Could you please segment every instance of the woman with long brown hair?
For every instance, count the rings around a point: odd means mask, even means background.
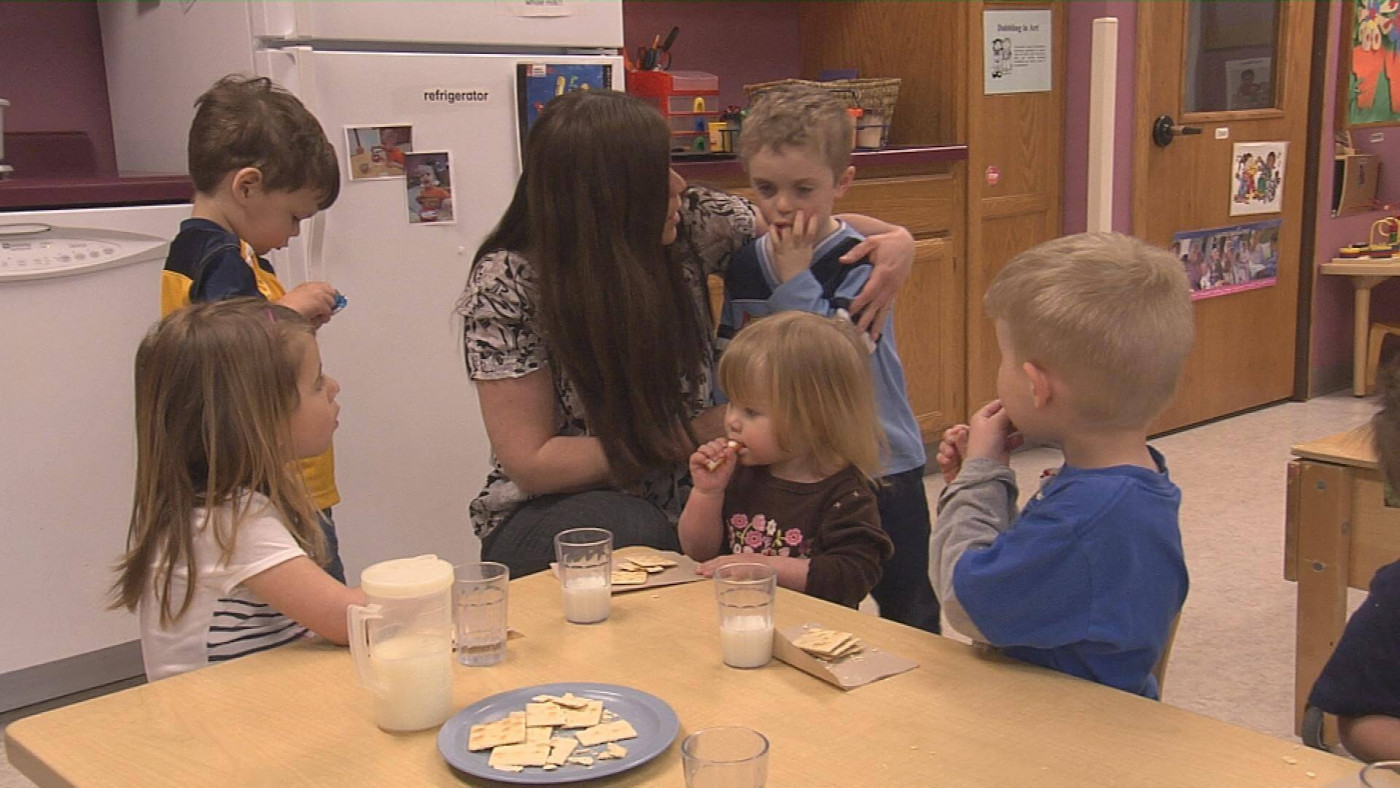
[[[720,409],[713,407],[711,326],[706,275],[721,272],[730,255],[760,231],[754,210],[743,199],[687,186],[669,166],[669,129],[655,109],[635,98],[610,91],[578,91],[549,103],[527,137],[522,175],[505,216],[480,246],[457,310],[464,320],[464,350],[493,450],[493,470],[469,509],[486,559],[506,563],[516,577],[544,569],[552,556],[554,535],[567,528],[593,524],[612,530],[616,547],[637,544],[679,550],[675,524],[690,485],[686,462],[695,445],[721,435]],[[872,237],[868,246],[852,249],[852,261],[873,250],[877,269],[862,324],[878,321],[913,262],[908,232],[865,217],[854,217]]]

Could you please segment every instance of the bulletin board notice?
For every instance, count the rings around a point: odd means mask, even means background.
[[[1042,10],[984,10],[984,94],[989,95],[1036,92],[1049,92],[1052,88],[1052,11]]]

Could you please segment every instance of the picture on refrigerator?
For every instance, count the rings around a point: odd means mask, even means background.
[[[523,63],[518,65],[517,98],[519,106],[519,123],[522,152],[529,129],[538,118],[545,104],[556,97],[575,90],[608,89],[612,83],[612,66],[607,64],[555,64]]]
[[[412,127],[408,125],[386,126],[351,126],[346,128],[349,180],[362,180],[403,177],[405,173],[405,155],[412,152]]]
[[[405,155],[407,177],[406,188],[409,224],[454,224],[450,153],[441,151],[413,153]]]

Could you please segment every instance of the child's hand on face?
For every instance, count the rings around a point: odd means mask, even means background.
[[[711,494],[722,494],[733,475],[737,462],[733,461],[736,457],[737,449],[730,447],[727,439],[719,438],[703,444],[692,454],[689,463],[693,484],[692,493]]]
[[[777,275],[781,281],[785,282],[809,268],[811,264],[820,229],[817,225],[817,217],[808,215],[802,211],[797,211],[790,226],[771,225],[769,232],[772,242],[773,260]]]
[[[971,417],[963,457],[966,460],[981,458],[992,459],[1004,465],[1009,465],[1010,452],[1022,444],[1022,438],[1016,431],[1000,400],[993,400],[981,408]]]
[[[946,430],[939,445],[936,460],[946,483],[951,483],[956,479],[967,451],[969,430],[969,426],[965,424],[958,424]]]
[[[296,287],[276,302],[300,313],[314,325],[319,327],[329,321],[336,305],[335,296],[337,291],[326,282],[306,282]]]

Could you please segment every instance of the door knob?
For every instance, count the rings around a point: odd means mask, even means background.
[[[1192,126],[1176,125],[1172,117],[1168,115],[1161,115],[1155,119],[1152,130],[1152,137],[1155,144],[1160,147],[1165,147],[1171,144],[1173,137],[1187,135],[1198,135],[1202,133],[1202,128]]]

